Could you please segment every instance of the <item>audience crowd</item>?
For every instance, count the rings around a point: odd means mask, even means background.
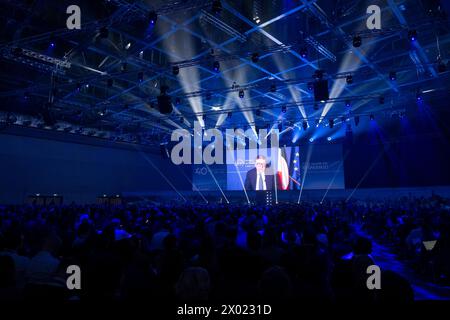
[[[386,245],[416,268],[417,276],[428,277],[427,281],[443,282],[450,276],[450,221],[449,200],[434,196],[430,198],[403,198],[396,201],[341,201],[321,203],[281,204],[274,206],[237,206],[221,204],[202,204],[188,203],[124,205],[118,206],[92,205],[34,206],[28,205],[0,207],[0,300],[19,301],[23,300],[140,301],[211,302],[255,302],[296,301],[362,303],[397,302],[410,302],[415,298],[410,282],[402,275],[392,270],[381,269],[382,290],[367,289],[367,267],[378,263],[372,254],[373,240]],[[67,290],[67,267],[71,265],[78,265],[81,271],[81,290]],[[422,242],[437,240],[430,251]]]

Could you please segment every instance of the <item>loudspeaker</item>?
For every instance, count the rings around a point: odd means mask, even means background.
[[[171,101],[171,97],[167,95],[164,94],[157,96],[158,108],[161,114],[170,114],[173,110],[172,104]]]
[[[325,101],[329,99],[329,93],[328,84],[328,80],[319,80],[315,82],[314,83],[314,97],[315,101]]]

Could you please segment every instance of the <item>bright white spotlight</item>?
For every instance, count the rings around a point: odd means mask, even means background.
[[[310,142],[312,143],[314,140],[314,138],[310,138],[309,141]]]
[[[328,137],[327,140],[330,141],[333,139],[330,137]]]

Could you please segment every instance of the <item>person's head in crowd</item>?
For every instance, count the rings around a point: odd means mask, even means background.
[[[292,297],[292,283],[290,278],[288,274],[285,269],[279,266],[274,266],[264,271],[264,272],[259,283],[259,294],[262,301],[285,301]]]
[[[16,272],[15,265],[14,261],[12,257],[8,255],[0,255],[0,288],[6,288],[13,287],[15,284],[15,278]]]
[[[193,302],[197,302],[206,301],[208,298],[210,290],[210,279],[208,271],[206,269],[198,267],[191,267],[184,270],[181,275],[176,284],[176,294],[177,298],[181,301]]]
[[[50,253],[53,255],[57,255],[58,252],[62,245],[62,241],[60,237],[54,232],[50,232],[44,239],[42,250]]]

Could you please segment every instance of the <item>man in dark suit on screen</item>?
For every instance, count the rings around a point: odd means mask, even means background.
[[[245,189],[254,191],[273,190],[274,188],[274,176],[267,174],[266,165],[266,160],[264,156],[257,156],[255,163],[255,167],[247,172],[245,182]]]

